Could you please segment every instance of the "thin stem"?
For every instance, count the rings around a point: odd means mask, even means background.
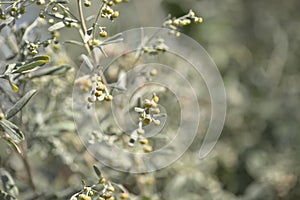
[[[93,33],[92,40],[96,39],[95,38],[95,31],[97,24],[98,26],[98,21],[100,17],[102,8],[103,8],[104,4],[103,2],[98,13],[96,17],[95,21],[93,25],[93,31],[92,35]]]
[[[80,0],[77,1],[78,5],[78,10],[80,19],[81,31],[79,31],[82,39],[84,42],[84,36],[87,30],[85,21],[83,13],[82,5],[82,1]],[[85,47],[89,54],[91,51],[91,46],[87,44],[85,44]]]
[[[30,187],[31,187],[34,192],[36,191],[36,190],[32,177],[30,166],[28,162],[27,156],[25,152],[23,150],[23,156],[22,154],[18,154],[20,155],[22,160],[25,167],[26,172],[28,177]]]
[[[80,18],[81,27],[84,33],[85,33],[87,29],[86,28],[85,20],[84,17],[82,8],[82,4],[81,0],[76,1],[78,2],[78,10]]]

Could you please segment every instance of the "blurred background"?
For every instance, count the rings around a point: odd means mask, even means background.
[[[176,199],[181,200],[291,200],[300,199],[300,111],[299,107],[300,95],[300,12],[300,0],[282,0],[225,0],[221,1],[215,0],[132,0],[128,3],[117,5],[121,17],[107,27],[110,36],[122,31],[139,27],[160,26],[169,13],[173,16],[182,16],[192,8],[198,16],[203,16],[204,22],[200,25],[191,25],[181,31],[197,41],[204,47],[215,62],[223,78],[227,96],[227,116],[222,134],[213,151],[203,161],[197,158],[203,135],[198,135],[189,149],[178,161],[166,168],[153,173],[136,175],[117,172],[103,166],[102,170],[110,179],[124,185],[130,192],[139,196],[141,200],[159,199],[166,200]],[[72,193],[80,188],[80,179],[94,180],[95,176],[90,172],[93,164],[97,163],[85,149],[78,138],[74,138],[74,132],[70,131],[72,126],[72,120],[59,124],[64,119],[72,119],[72,113],[65,113],[68,117],[58,115],[57,119],[51,119],[52,123],[57,125],[43,131],[65,133],[59,138],[53,137],[49,143],[32,143],[32,148],[37,148],[29,155],[35,175],[34,179],[42,190],[63,195]],[[58,96],[60,90],[69,89],[57,80],[50,84],[38,85],[42,88],[58,86],[53,93],[57,94],[57,101],[71,102],[70,98]],[[22,165],[16,159],[9,165],[22,176]],[[33,101],[31,110],[43,110],[47,103],[37,105]],[[19,183],[21,192],[26,196],[26,183]],[[98,8],[91,6],[84,14],[95,13]],[[62,39],[75,38],[79,35],[65,35],[61,33]],[[71,46],[65,45],[66,51],[73,51]],[[38,93],[41,97],[50,91],[42,91]],[[74,3],[74,12],[77,9]],[[44,163],[39,163],[42,158]]]
[[[300,1],[294,0],[285,1],[275,0],[227,0],[223,1],[211,0],[187,0],[183,1],[173,0],[158,0],[152,1],[140,0],[133,1],[120,11],[125,17],[117,21],[114,28],[116,32],[141,26],[160,26],[162,21],[169,13],[173,16],[181,16],[191,8],[199,15],[204,17],[204,23],[199,26],[191,26],[183,30],[184,33],[196,40],[205,48],[218,67],[223,78],[227,94],[227,115],[225,125],[221,137],[212,153],[203,160],[196,160],[198,150],[201,144],[197,138],[191,147],[189,153],[185,153],[181,159],[167,169],[157,172],[156,177],[157,184],[156,188],[162,199],[245,199],[249,200],[268,199],[300,199],[299,167],[300,121],[299,103],[300,99],[300,66],[300,17],[299,13]]]

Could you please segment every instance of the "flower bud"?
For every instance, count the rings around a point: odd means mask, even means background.
[[[195,23],[199,24],[203,22],[203,18],[201,17],[195,17],[194,20]]]
[[[96,90],[101,91],[105,90],[106,86],[105,85],[101,83],[102,84],[99,84],[96,88]]]
[[[91,2],[87,0],[84,2],[84,6],[86,7],[90,7],[91,6]]]
[[[101,31],[99,34],[100,37],[107,37],[107,32],[105,31]]]
[[[0,120],[4,119],[4,114],[2,113],[0,113]]]
[[[146,145],[143,147],[143,151],[146,153],[152,152],[153,150],[151,146],[150,145]]]
[[[113,100],[113,96],[111,95],[107,95],[106,97],[105,95],[105,100],[108,101],[112,101]]]
[[[102,96],[103,92],[101,91],[96,91],[95,94],[96,97],[98,97]]]
[[[180,20],[179,19],[175,19],[173,22],[174,25],[176,26],[180,25]]]
[[[119,11],[114,11],[111,15],[112,18],[117,18],[119,15]]]
[[[154,124],[157,126],[160,125],[160,120],[154,120]]]
[[[39,5],[44,5],[45,4],[45,0],[37,0],[36,4]]]
[[[124,200],[129,198],[129,194],[127,193],[122,193],[121,195],[120,193],[120,198]]]
[[[137,128],[137,132],[139,135],[143,135],[145,132],[145,130],[141,128],[139,128],[138,130]]]
[[[148,144],[148,139],[144,138],[140,139],[139,143],[140,141],[140,144],[144,145]]]

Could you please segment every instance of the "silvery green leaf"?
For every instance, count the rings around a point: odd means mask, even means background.
[[[13,107],[9,110],[8,111],[6,115],[6,119],[9,119],[19,112],[29,101],[36,92],[36,90],[34,89],[28,92],[20,99],[15,103]]]
[[[144,112],[144,109],[139,107],[136,107],[134,108],[135,112]]]
[[[63,17],[65,16],[59,13],[48,12],[48,16],[49,15],[56,18],[61,19],[65,18]]]
[[[19,193],[18,188],[17,188],[13,179],[9,172],[4,169],[5,168],[0,168],[0,175],[1,179],[0,186],[0,197],[4,194],[6,195],[5,199],[17,199],[14,197],[17,197]]]
[[[91,15],[86,17],[86,21],[88,22],[94,19],[95,19],[96,16],[95,15]]]
[[[24,135],[21,131],[16,125],[9,121],[5,119],[1,119],[3,120],[0,120],[0,125],[5,132],[15,141],[13,142],[17,142],[17,143],[23,140],[24,140]]]
[[[18,92],[19,91],[19,87],[14,83],[12,79],[14,78],[11,76],[6,76],[7,80],[8,80],[10,85],[14,92]]]
[[[70,2],[67,0],[57,0],[56,3],[61,4],[68,4]]]
[[[14,68],[15,70],[16,64],[17,63],[11,63],[13,64],[8,64],[6,67],[4,74],[8,74],[12,72],[13,70]]]
[[[7,25],[11,23],[14,19],[14,17],[10,17],[12,16],[9,17],[5,20],[4,21],[0,26],[0,31]]]
[[[101,43],[100,46],[107,45],[112,43],[116,43],[121,42],[124,40],[122,33],[118,33],[120,34],[116,34],[116,35],[109,38]]]
[[[84,61],[87,65],[90,70],[93,71],[94,67],[89,58],[87,58],[89,57],[83,54],[81,56]]]
[[[63,42],[65,43],[74,44],[77,45],[81,46],[85,45],[81,42],[74,40],[67,40],[65,41]]]
[[[43,76],[50,75],[57,75],[64,74],[72,68],[71,66],[67,65],[63,65],[61,66],[52,66],[36,71],[31,75],[31,79],[36,78]]]
[[[12,139],[7,137],[3,137],[4,142],[5,141],[15,149],[15,151],[19,153],[20,155],[22,153],[21,149],[19,147]]]
[[[34,57],[27,62],[23,65],[17,69],[12,71],[14,72],[12,73],[20,73],[29,71],[35,69],[35,68],[43,65],[49,62],[50,61],[50,57],[46,55],[40,55],[35,57]]]
[[[57,23],[56,23],[48,28],[48,31],[51,32],[58,30],[64,27],[65,27],[65,23],[61,21]]]
[[[78,21],[72,18],[66,17],[64,19],[65,22],[70,23],[78,23]]]
[[[108,87],[113,88],[115,89],[123,92],[127,90],[127,88],[122,86],[123,85],[119,85],[118,83],[116,84],[107,84]]]

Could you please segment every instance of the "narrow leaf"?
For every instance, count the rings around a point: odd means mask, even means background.
[[[19,192],[14,181],[14,180],[8,171],[3,168],[0,168],[0,181],[1,179],[0,188],[1,192],[0,193],[4,191],[6,194],[7,192],[5,199],[16,199],[14,198],[7,198],[8,195],[8,197],[10,196],[14,197],[18,196]]]
[[[100,44],[101,45],[109,45],[107,44],[122,42],[124,39],[122,33],[118,33],[120,34],[116,34],[116,35],[109,38]]]
[[[67,65],[64,65],[60,66],[52,66],[36,71],[30,76],[32,78],[30,79],[37,78],[42,76],[51,75],[57,75],[64,74],[72,68],[71,66]]]
[[[87,65],[90,70],[93,71],[94,67],[89,58],[89,57],[83,54],[81,56],[84,61]]]
[[[14,92],[18,92],[19,91],[19,87],[15,84],[12,82],[11,77],[8,77],[8,80],[10,85]]]
[[[65,44],[66,43],[77,45],[81,46],[85,45],[81,42],[73,40],[67,40],[63,43]]]
[[[0,31],[7,25],[11,23],[14,19],[14,17],[10,17],[8,18],[4,21],[5,22],[1,24],[0,27]]]
[[[0,125],[7,134],[17,143],[23,140],[24,140],[24,135],[21,131],[16,125],[9,121],[5,119],[1,119],[3,120],[0,120]]]
[[[65,23],[61,21],[57,23],[56,23],[48,28],[48,31],[51,32],[55,31],[64,27],[65,27]]]
[[[37,56],[33,58],[27,63],[22,66],[16,70],[14,70],[14,73],[19,73],[31,70],[37,67],[45,64],[49,62],[50,61],[50,57],[46,55],[40,55],[42,56]]]
[[[50,61],[50,57],[47,55],[40,55],[36,56],[32,58],[28,61],[29,63],[38,61],[49,62]]]
[[[102,176],[101,172],[97,166],[95,165],[93,165],[94,170],[98,177],[101,178],[102,178]]]
[[[83,187],[86,187],[86,182],[83,180],[81,180],[81,183]]]
[[[56,4],[57,3],[64,4],[68,4],[70,2],[67,0],[57,0]]]
[[[17,144],[11,139],[7,137],[3,137],[4,140],[15,149],[15,151],[19,153],[20,154],[22,154],[21,150],[18,145],[19,144]]]
[[[19,112],[28,102],[36,92],[36,90],[34,89],[29,91],[24,95],[24,96],[15,103],[13,107],[9,110],[8,111],[6,115],[6,119],[9,119]]]

